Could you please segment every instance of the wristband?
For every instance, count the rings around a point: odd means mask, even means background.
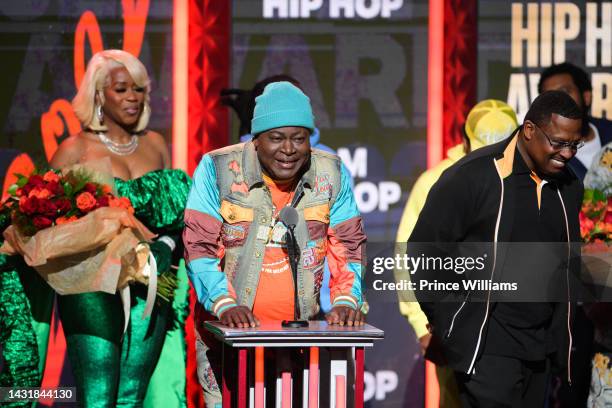
[[[333,304],[334,306],[338,304],[339,305],[340,304],[348,306],[356,310],[358,309],[358,304],[355,299],[351,296],[345,295],[340,295],[335,298]]]
[[[229,297],[225,297],[225,298],[218,300],[213,306],[212,310],[213,314],[219,317],[220,317],[221,313],[226,310],[234,306],[237,306],[237,303],[233,298]]]

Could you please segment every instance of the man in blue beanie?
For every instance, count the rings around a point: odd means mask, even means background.
[[[278,324],[283,320],[313,320],[320,312],[319,295],[323,278],[323,264],[327,256],[331,272],[330,286],[332,309],[325,317],[329,324],[362,325],[365,319],[361,285],[366,239],[349,180],[349,173],[337,156],[311,148],[309,137],[315,126],[309,99],[301,90],[288,82],[276,82],[268,85],[256,101],[251,127],[255,137],[252,141],[230,146],[205,154],[196,170],[185,214],[185,228],[183,236],[188,273],[198,297],[197,321],[217,319],[229,327],[255,327],[261,323]],[[220,356],[218,343],[200,329],[196,345],[198,360],[198,375],[204,389],[207,405],[212,407],[221,402],[219,388]],[[280,214],[285,207],[293,207],[297,212],[293,240]]]
[[[236,113],[240,122],[239,127],[240,142],[247,142],[252,140],[251,126],[255,105],[255,99],[262,94],[266,86],[275,82],[288,82],[303,90],[299,81],[295,78],[286,74],[278,74],[264,78],[256,83],[251,90],[247,91],[238,89],[230,89],[222,90],[221,95],[221,99],[223,104],[232,108]],[[323,280],[320,293],[320,307],[325,314],[331,310],[331,306],[329,282],[331,276],[327,260],[324,264]],[[321,136],[319,128],[315,127],[309,137],[311,148],[319,149],[336,155],[336,151],[321,142]],[[351,186],[355,185],[353,179],[351,178]]]

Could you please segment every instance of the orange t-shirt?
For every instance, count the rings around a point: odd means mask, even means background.
[[[271,223],[271,229],[266,247],[261,271],[253,308],[253,314],[261,321],[278,321],[294,319],[294,284],[285,239],[286,227],[278,219],[278,215],[283,207],[290,204],[293,197],[294,182],[282,183],[275,182],[264,174],[263,179],[271,193],[273,208],[273,219]]]

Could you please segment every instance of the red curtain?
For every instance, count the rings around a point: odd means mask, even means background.
[[[188,102],[188,147],[187,170],[192,175],[204,153],[227,145],[229,140],[229,125],[228,110],[220,104],[220,90],[229,86],[231,41],[231,2],[215,0],[189,0]],[[195,355],[194,308],[196,299],[193,287],[190,291],[190,313],[186,322],[187,366],[187,400],[189,408],[204,406],[202,391],[197,379],[197,364]]]
[[[461,131],[469,110],[476,104],[477,86],[477,61],[478,17],[477,0],[444,0],[444,48],[443,111],[443,153],[445,157],[447,149],[461,142],[462,138]]]

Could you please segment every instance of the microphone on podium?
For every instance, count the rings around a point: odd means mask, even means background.
[[[280,211],[279,218],[281,222],[283,222],[288,229],[293,230],[297,224],[299,217],[297,210],[291,206],[286,206]]]
[[[299,305],[297,283],[297,271],[300,251],[296,240],[294,231],[299,219],[298,211],[293,206],[285,206],[280,212],[279,219],[287,228],[287,238],[286,240],[290,265],[293,277],[294,289],[294,320],[290,321],[286,320],[282,321],[282,327],[298,328],[303,327],[308,327],[308,322],[303,320],[299,320]]]

